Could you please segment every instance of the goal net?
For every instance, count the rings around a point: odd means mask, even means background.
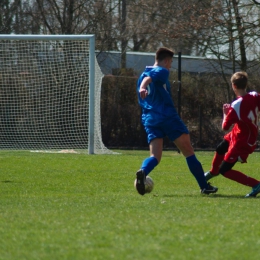
[[[0,149],[19,150],[79,152],[93,154],[112,153],[104,145],[102,141],[101,130],[100,107],[101,84],[103,75],[96,60],[95,53],[95,40],[94,35],[58,35],[54,36],[34,35],[0,35]]]

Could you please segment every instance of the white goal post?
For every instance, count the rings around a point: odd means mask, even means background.
[[[101,86],[103,75],[100,69],[95,56],[95,35],[0,35],[0,149],[17,150],[80,152],[94,154],[113,153],[104,146],[102,141],[100,107]]]

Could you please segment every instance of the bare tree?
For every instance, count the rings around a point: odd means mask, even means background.
[[[15,18],[17,15],[19,11],[19,9],[21,5],[21,1],[19,0],[13,0],[15,1],[7,0],[0,0],[0,33],[3,34],[8,34],[14,32],[15,24]]]
[[[202,1],[198,0],[194,0],[188,1],[184,0],[180,0],[178,5],[179,9],[175,14],[175,18],[173,23],[169,23],[165,33],[168,39],[171,37],[184,43],[185,48],[189,48],[191,52],[197,55],[207,56],[218,60],[220,69],[218,72],[222,75],[225,82],[229,101],[231,98],[230,87],[226,75],[226,69],[238,70],[250,70],[252,66],[259,66],[260,61],[258,52],[253,53],[253,50],[259,50],[259,36],[260,32],[259,15],[259,7],[250,0],[224,0],[218,1],[206,0]],[[232,60],[232,68],[226,66],[225,60]],[[183,48],[180,43],[179,47]]]
[[[101,50],[116,49],[118,48],[117,42],[119,31],[119,25],[116,19],[118,3],[115,3],[111,0],[100,1],[94,0],[50,0],[34,0],[34,2],[30,2],[30,6],[27,10],[34,22],[41,29],[41,33],[50,34],[96,34],[96,47]]]
[[[149,51],[154,52],[159,46],[166,45],[187,55],[194,55],[216,57],[220,62],[224,59],[233,60],[232,71],[238,67],[244,70],[250,68],[248,61],[259,60],[259,38],[260,34],[259,9],[258,0],[178,0],[174,1],[164,0],[106,0],[102,1],[94,0],[0,0],[0,33],[67,34],[96,34],[96,49],[102,50],[115,50],[124,53],[129,50],[138,51]],[[122,67],[126,66],[124,56],[122,56]]]

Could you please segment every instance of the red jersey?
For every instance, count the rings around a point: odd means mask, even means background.
[[[224,139],[229,142],[229,155],[225,156],[225,160],[232,162],[233,160],[240,159],[245,162],[248,155],[253,152],[256,146],[256,142],[258,134],[258,113],[260,109],[260,95],[255,92],[250,92],[244,96],[240,97],[231,104],[231,107],[222,125],[224,130],[228,130],[234,123],[234,125],[231,132],[224,136]]]

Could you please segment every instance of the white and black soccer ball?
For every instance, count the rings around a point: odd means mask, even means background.
[[[154,183],[151,177],[150,176],[146,176],[145,187],[145,193],[149,193],[153,190],[154,186]],[[137,178],[136,180],[135,178],[134,186],[136,187]]]
[[[150,193],[153,189],[154,187],[154,183],[151,177],[150,176],[146,176],[145,187],[145,189],[146,193]]]

